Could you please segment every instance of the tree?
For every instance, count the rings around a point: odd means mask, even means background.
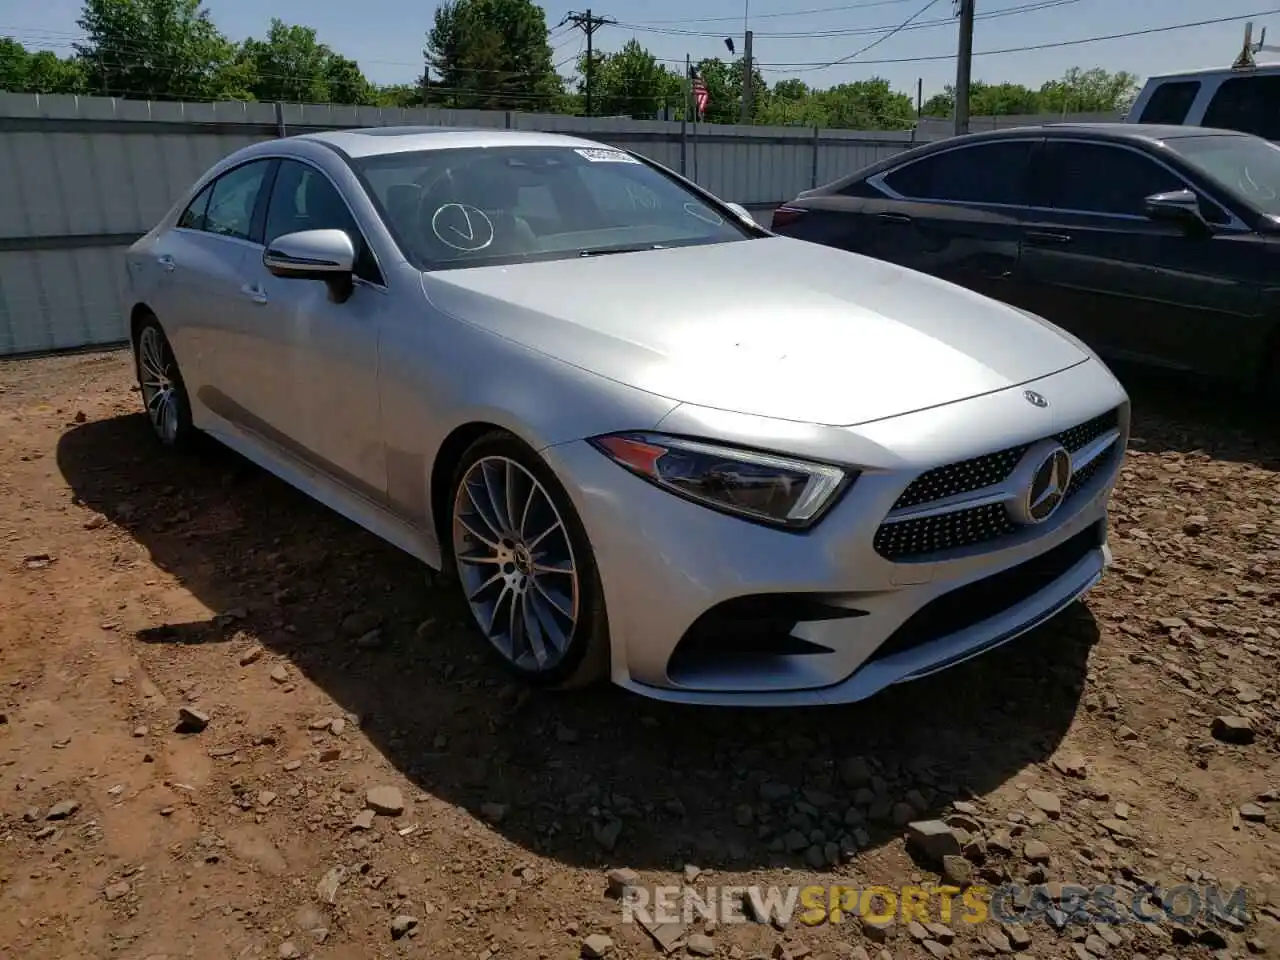
[[[427,67],[440,78],[439,93],[427,87],[428,96],[440,97],[442,102],[459,108],[547,110],[563,85],[553,66],[544,10],[530,0],[448,0],[437,7],[424,51]]]
[[[1140,89],[1137,77],[1125,70],[1112,73],[1100,68],[1085,70],[1074,66],[1059,80],[1046,82],[1039,91],[1041,111],[1057,113],[1108,113],[1126,111]]]
[[[658,63],[652,55],[633,38],[619,52],[611,54],[593,53],[592,77],[593,111],[599,116],[627,116],[637,119],[652,119],[666,108],[678,106],[682,96],[681,79]],[[578,62],[578,92],[586,97],[587,58],[584,52]]]
[[[88,37],[75,46],[91,92],[138,98],[212,100],[247,96],[242,73],[235,68],[235,47],[218,30],[199,0],[86,0],[78,24]]]
[[[366,104],[374,102],[374,91],[355,62],[339,55],[319,41],[313,28],[287,24],[274,17],[265,40],[248,39],[242,44],[239,57],[247,72],[249,90],[257,100],[303,103],[337,103]]]
[[[29,52],[19,43],[10,38],[0,38],[0,90],[12,92],[50,94],[79,93],[84,91],[85,78],[79,62],[73,58],[60,58],[51,51]]]
[[[993,116],[1086,113],[1117,113],[1128,108],[1139,89],[1137,77],[1125,71],[1112,73],[1100,68],[1085,70],[1075,67],[1067,71],[1061,79],[1046,82],[1038,90],[1011,83],[992,84],[976,81],[972,83],[970,93],[970,112],[972,116]],[[947,85],[942,93],[933,95],[923,106],[922,113],[929,116],[948,117],[953,116],[955,100],[953,86]]]

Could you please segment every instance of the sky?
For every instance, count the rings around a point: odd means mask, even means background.
[[[593,0],[592,13],[618,22],[595,32],[597,48],[614,51],[633,38],[672,66],[709,56],[728,57],[723,37],[732,37],[740,53],[744,25],[753,31],[755,60],[770,83],[794,75],[817,87],[878,76],[887,78],[894,88],[911,94],[922,79],[925,98],[954,80],[957,29],[952,0],[871,0],[646,0]],[[1047,49],[984,56],[982,52],[1102,36],[1220,18],[1251,16],[1257,30],[1270,23],[1275,36],[1267,41],[1280,47],[1280,0],[976,0],[973,78],[991,82],[1015,82],[1037,87],[1074,66],[1133,71],[1138,77],[1192,68],[1229,66],[1242,45],[1244,20]],[[358,4],[307,0],[205,0],[218,28],[234,40],[264,34],[272,17],[317,28],[320,39],[339,52],[358,61],[366,76],[378,83],[412,82],[421,72],[423,42],[436,4],[413,0],[359,0]],[[9,35],[29,46],[67,53],[78,35],[79,0],[0,0],[0,36]],[[555,0],[545,6],[556,61],[566,75],[585,40],[581,32],[559,24],[566,13],[586,7]],[[1259,59],[1280,59],[1280,53],[1259,55]],[[852,57],[875,40],[875,47]]]

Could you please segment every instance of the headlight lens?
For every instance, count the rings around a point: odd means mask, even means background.
[[[817,521],[856,474],[835,466],[686,439],[648,433],[625,433],[593,438],[589,442],[616,463],[651,482],[685,498],[753,520],[791,528],[805,528]]]

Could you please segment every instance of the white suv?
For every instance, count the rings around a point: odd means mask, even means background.
[[[1246,68],[1210,69],[1150,77],[1125,118],[1129,123],[1189,125],[1247,132],[1274,141],[1280,140],[1280,63]]]

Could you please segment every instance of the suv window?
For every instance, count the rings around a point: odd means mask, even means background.
[[[282,160],[273,187],[266,215],[265,240],[268,245],[277,238],[285,234],[310,230],[337,229],[347,233],[356,252],[355,275],[380,285],[383,280],[371,251],[349,208],[330,180],[316,168],[296,161]]]
[[[1185,122],[1191,106],[1200,90],[1201,82],[1197,80],[1163,82],[1155,88],[1138,119],[1139,123],[1180,125]]]
[[[215,234],[247,240],[251,239],[253,216],[262,184],[271,164],[269,160],[251,162],[227,172],[214,182],[206,213],[204,229]]]
[[[183,212],[177,222],[177,227],[201,231],[205,229],[206,211],[212,191],[212,183],[204,187],[191,202]]]
[[[1026,175],[1033,142],[1025,140],[984,143],[953,149],[912,162],[884,176],[885,182],[895,192],[911,199],[1019,205],[1025,203]]]
[[[1206,127],[1235,130],[1254,134],[1269,140],[1280,140],[1280,76],[1266,75],[1229,78],[1222,82],[1206,109],[1202,125]]]
[[[1045,199],[1048,206],[1062,210],[1118,215],[1144,216],[1144,198],[1155,193],[1185,189],[1189,186],[1182,178],[1154,160],[1127,148],[1104,144],[1050,140],[1045,146],[1043,176],[1037,176],[1037,181],[1048,185],[1049,194]]]

